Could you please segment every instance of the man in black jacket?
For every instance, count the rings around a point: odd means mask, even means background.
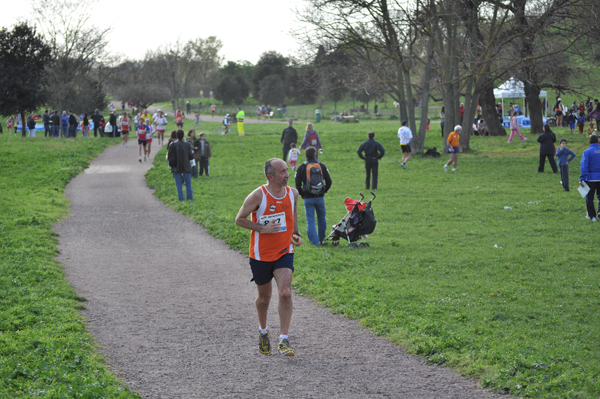
[[[373,190],[377,189],[378,177],[378,160],[384,157],[385,151],[381,144],[374,140],[375,132],[368,132],[368,140],[362,143],[357,150],[358,156],[365,161],[366,177],[366,189],[370,190],[370,178],[372,172],[372,188]]]
[[[305,150],[306,161],[299,166],[296,173],[295,180],[296,188],[303,199],[307,224],[307,236],[312,245],[325,245],[323,241],[325,237],[327,227],[326,218],[326,210],[324,196],[332,186],[332,181],[329,173],[327,167],[316,159],[316,148],[311,146]],[[325,187],[322,193],[316,194],[309,192],[307,173],[307,166],[319,163],[322,174],[322,178],[325,182]],[[315,210],[317,215],[318,235],[315,226]]]
[[[102,119],[102,115],[100,114],[98,109],[96,109],[94,114],[91,117],[92,120],[94,124],[94,137],[97,137],[98,131],[100,127],[100,123]]]
[[[77,118],[73,112],[69,110],[69,128],[68,132],[69,136],[67,137],[71,137],[76,138],[77,128],[78,121]]]
[[[179,199],[179,201],[184,201],[182,186],[185,181],[186,195],[187,200],[193,200],[191,177],[192,168],[190,162],[194,157],[192,146],[188,142],[184,141],[184,134],[183,130],[178,130],[177,135],[178,141],[171,144],[168,150],[168,161],[175,180]]]
[[[556,138],[555,134],[551,131],[550,127],[547,123],[544,127],[544,133],[540,134],[537,141],[540,143],[540,148],[539,152],[540,156],[538,171],[538,173],[543,173],[545,164],[545,158],[547,158],[554,173],[559,172],[554,159],[555,150],[556,151],[554,143],[556,142]]]
[[[47,109],[46,109],[44,114],[42,116],[45,134],[45,137],[51,136],[51,130],[50,125],[51,127],[50,115]]]
[[[113,133],[113,137],[117,137],[117,117],[114,111],[112,113],[111,111],[109,118],[109,122],[111,125],[113,129],[112,132]]]
[[[57,110],[54,110],[50,118],[51,123],[52,127],[52,137],[59,137],[60,133],[61,118],[60,117]]]
[[[290,150],[290,144],[293,143],[297,144],[297,132],[292,126],[293,123],[292,120],[289,120],[287,129],[286,127],[283,132],[281,137],[280,144],[283,144],[283,160],[287,162],[287,157]]]

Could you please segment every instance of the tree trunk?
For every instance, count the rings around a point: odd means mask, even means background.
[[[412,89],[410,77],[410,70],[407,68],[403,68],[404,75],[404,79],[406,86],[406,95],[407,93],[406,101],[408,105],[408,118],[409,126],[413,132],[416,132],[415,109],[414,105],[414,101],[412,93]]]
[[[406,102],[406,98],[404,84],[404,80],[403,71],[399,68],[397,71],[398,91],[399,96],[398,100],[400,113],[400,120],[408,120],[408,116]]]
[[[539,96],[541,89],[539,85],[530,83],[526,81],[524,83],[524,89],[526,97],[526,101],[530,116],[531,124],[531,134],[539,134],[543,132],[543,122],[542,105],[540,101]]]
[[[495,107],[496,103],[493,91],[493,82],[490,81],[486,82],[479,99],[480,104],[482,108],[482,112],[486,126],[490,136],[506,136],[506,132],[499,118]]]
[[[413,153],[422,153],[424,150],[424,144],[426,133],[426,129],[428,114],[428,106],[430,90],[430,84],[432,73],[432,66],[434,51],[434,40],[433,35],[430,35],[428,43],[427,62],[425,69],[424,82],[422,92],[422,96],[423,100],[421,108],[419,131],[414,141],[415,145],[411,147]]]

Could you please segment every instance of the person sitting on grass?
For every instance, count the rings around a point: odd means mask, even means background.
[[[592,121],[590,121],[588,127],[586,131],[586,138],[588,138],[593,135],[596,135],[596,131],[595,129],[594,122]]]
[[[557,151],[555,156],[558,157],[558,164],[560,169],[561,175],[561,182],[565,191],[570,191],[569,186],[569,176],[568,167],[569,163],[575,158],[576,154],[572,151],[566,147],[567,143],[567,140],[563,138],[560,142],[560,147]]]
[[[459,124],[454,129],[454,131],[449,134],[447,141],[447,146],[450,158],[448,162],[444,166],[444,171],[448,171],[449,165],[453,163],[453,172],[457,170],[457,165],[459,149],[460,149],[459,145],[460,135],[462,128]]]

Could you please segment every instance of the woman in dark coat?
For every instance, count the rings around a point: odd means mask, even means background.
[[[547,123],[544,127],[544,133],[540,134],[537,141],[540,143],[540,147],[539,154],[540,155],[538,173],[543,173],[545,165],[545,158],[547,157],[549,161],[551,167],[554,173],[557,173],[558,169],[554,157],[555,151],[556,149],[554,143],[556,142],[556,138],[555,134],[551,131],[550,127]]]

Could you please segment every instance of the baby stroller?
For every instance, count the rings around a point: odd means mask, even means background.
[[[376,198],[375,194],[371,192],[372,198],[367,203],[362,202],[364,195],[360,192],[361,200],[355,200],[347,198],[344,202],[348,212],[338,224],[334,225],[330,234],[326,239],[330,239],[333,246],[339,245],[340,238],[344,239],[348,241],[348,248],[369,247],[369,243],[361,241],[367,238],[367,235],[372,233],[375,230],[376,222],[373,211],[371,207],[372,201]],[[360,240],[360,245],[355,242]]]

